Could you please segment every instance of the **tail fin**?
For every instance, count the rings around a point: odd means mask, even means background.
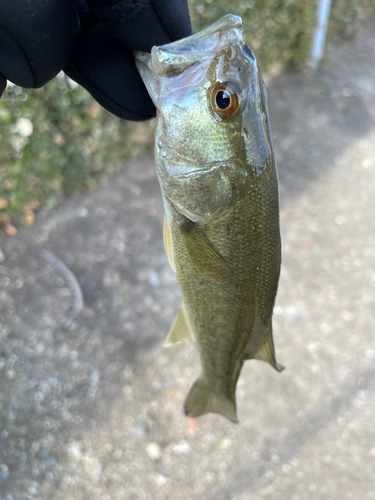
[[[213,392],[205,382],[200,377],[192,387],[188,395],[184,407],[186,416],[197,417],[206,413],[212,412],[221,414],[234,422],[238,422],[236,411],[236,404],[235,400],[224,395],[220,395]]]

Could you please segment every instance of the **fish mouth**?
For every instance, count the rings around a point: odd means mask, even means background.
[[[238,16],[230,14],[227,14],[208,27],[199,32],[171,43],[158,47],[154,47],[156,54],[159,49],[165,50],[168,49],[175,52],[180,49],[188,50],[187,49],[193,50],[196,47],[198,41],[200,45],[208,40],[210,42],[215,34],[221,34],[229,30],[238,29],[242,30],[243,26],[242,19]]]
[[[241,17],[229,14],[220,19],[212,25],[197,33],[177,41],[157,47],[153,47],[151,53],[151,66],[153,71],[162,77],[166,77],[175,76],[181,73],[194,64],[204,59],[211,58],[213,52],[217,52],[234,42],[242,46],[242,30],[243,26]]]

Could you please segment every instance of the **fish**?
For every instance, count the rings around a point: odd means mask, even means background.
[[[151,53],[135,52],[136,65],[157,110],[157,123],[155,135],[155,166],[161,189],[165,213],[164,230],[164,243],[169,262],[176,275],[182,297],[182,304],[168,335],[166,346],[195,340],[200,358],[201,374],[192,387],[185,401],[184,408],[186,416],[196,417],[211,412],[221,414],[234,422],[238,421],[235,395],[236,385],[244,362],[249,359],[264,360],[279,372],[284,368],[276,362],[272,328],[272,314],[279,281],[281,254],[278,178],[272,143],[267,104],[267,92],[255,56],[243,39],[243,25],[240,17],[229,14],[200,32],[172,43],[152,48]]]

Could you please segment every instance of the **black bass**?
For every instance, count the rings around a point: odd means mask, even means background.
[[[266,89],[254,55],[242,39],[242,21],[238,16],[227,15],[205,30],[182,40],[152,49],[152,54],[136,53],[137,66],[158,111],[158,120],[155,141],[156,169],[162,192],[166,217],[164,231],[166,252],[181,289],[183,302],[167,339],[168,345],[191,340],[196,341],[202,368],[201,376],[194,384],[185,402],[185,414],[194,417],[210,412],[219,413],[237,422],[235,394],[236,384],[245,359],[265,360],[280,372],[283,368],[276,363],[272,331],[272,313],[279,280],[281,253],[279,219],[278,180],[272,145],[266,99]]]

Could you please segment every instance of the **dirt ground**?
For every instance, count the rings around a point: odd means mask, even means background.
[[[236,500],[375,499],[375,138],[375,25],[370,23],[356,41],[331,50],[325,68],[307,77],[286,72],[268,82],[271,123],[280,177],[283,260],[281,280],[274,317],[277,358],[287,368],[280,375],[265,363],[254,361],[246,362],[237,389],[239,424],[233,424],[218,415],[208,415],[196,420],[184,417],[181,406],[189,388],[199,374],[199,361],[194,345],[165,349],[161,346],[180,304],[180,292],[163,250],[162,233],[163,209],[151,158],[140,159],[106,187],[68,203],[32,227],[0,241],[0,500],[186,500]],[[63,262],[79,282],[85,307],[73,322],[71,312],[81,304],[78,290],[72,274],[50,262],[46,249]]]

